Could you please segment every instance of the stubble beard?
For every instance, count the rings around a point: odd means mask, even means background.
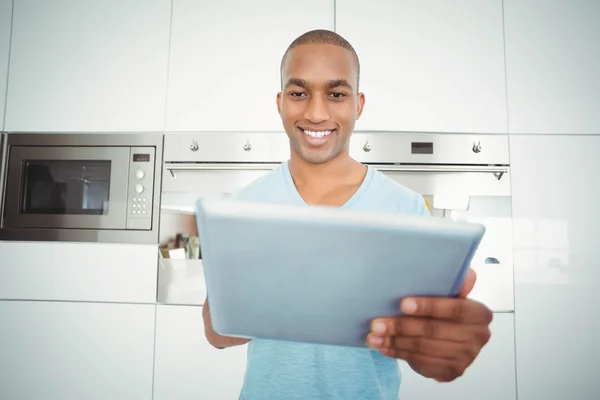
[[[340,143],[336,143],[330,148],[326,150],[316,149],[311,149],[298,143],[301,139],[296,138],[291,140],[291,146],[293,151],[305,162],[311,164],[324,164],[338,157],[346,148],[346,144],[342,142]]]

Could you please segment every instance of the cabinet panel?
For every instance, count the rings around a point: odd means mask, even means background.
[[[467,370],[463,376],[450,383],[439,383],[433,380],[425,378],[415,372],[405,363],[401,362],[402,381],[400,399],[405,400],[440,399],[480,400],[484,398],[494,400],[516,400],[514,328],[514,315],[510,313],[495,313],[491,328],[492,336],[489,342],[482,350],[479,356]]]
[[[345,0],[336,2],[336,31],[349,40],[357,52],[361,63],[361,91],[365,92],[366,102],[362,117],[356,124],[356,130],[501,133],[507,132],[502,10],[502,0],[430,0],[426,1],[404,0],[386,0],[369,2],[361,0]]]
[[[0,344],[0,399],[52,400],[81,399],[98,400],[148,400],[152,398],[152,370],[155,305],[132,305],[116,304],[0,301],[0,324],[2,328],[2,340]]]
[[[222,399],[227,400],[237,400],[241,391],[246,365],[247,345],[220,350],[214,348],[206,340],[202,315],[202,306],[158,306],[157,311],[155,370],[154,377],[154,400]]]
[[[69,0],[15,0],[5,130],[17,131],[163,131],[166,94],[171,1],[167,0],[109,0],[100,2]]]
[[[597,174],[600,169],[600,136],[552,136],[518,135],[511,138],[511,157],[513,177],[513,210],[514,224],[516,337],[519,399],[584,400],[600,398],[600,386],[597,373],[600,368],[600,348],[597,341],[600,336],[600,302],[597,297],[600,290],[600,248],[597,243],[600,232],[600,190]]]
[[[139,303],[155,303],[157,290],[158,250],[156,245],[145,245],[102,243],[33,242],[0,241],[0,299],[23,300],[76,301]]]
[[[600,46],[598,42],[600,35],[600,2],[593,0],[555,0],[550,2],[542,0],[505,0],[506,56],[509,122],[510,133],[519,134],[529,133],[536,134],[600,134],[600,73]]]
[[[174,131],[196,130],[205,131],[283,131],[276,104],[276,95],[280,88],[280,63],[285,50],[296,37],[309,30],[321,28],[333,30],[334,18],[333,0],[307,0],[300,3],[289,0],[257,0],[249,2],[236,2],[234,7],[230,2],[202,2],[190,0],[174,0],[170,60],[167,114],[167,130]]]
[[[2,129],[4,125],[5,99],[6,99],[6,88],[8,73],[8,68],[10,49],[10,39],[12,15],[12,8],[13,0],[0,0],[0,129]]]

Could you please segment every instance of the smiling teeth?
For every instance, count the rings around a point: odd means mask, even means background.
[[[332,132],[331,130],[325,131],[314,131],[304,130],[304,133],[311,137],[315,138],[319,138],[327,136]]]

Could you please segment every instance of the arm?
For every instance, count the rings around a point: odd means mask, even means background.
[[[204,303],[202,312],[204,324],[205,334],[207,339],[211,345],[218,349],[222,349],[226,348],[245,344],[249,342],[249,339],[236,338],[232,337],[222,336],[218,334],[213,330],[210,315],[209,303],[207,298]]]

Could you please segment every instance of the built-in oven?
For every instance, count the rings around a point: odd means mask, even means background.
[[[508,136],[492,135],[356,132],[351,139],[351,155],[359,161],[371,165],[392,179],[422,194],[433,216],[480,222],[488,229],[471,265],[478,273],[478,282],[470,296],[485,303],[495,312],[514,312],[513,289],[512,216]],[[158,299],[160,303],[201,305],[205,298],[202,264],[191,247],[198,244],[193,204],[200,196],[225,195],[233,192],[270,171],[290,155],[288,137],[282,133],[174,133],[165,135],[160,241],[165,251],[160,263]]]
[[[97,134],[56,134],[10,133],[6,135],[3,205],[0,229],[0,240],[31,240],[154,243],[158,243],[158,232],[163,134],[119,134],[115,133]]]

